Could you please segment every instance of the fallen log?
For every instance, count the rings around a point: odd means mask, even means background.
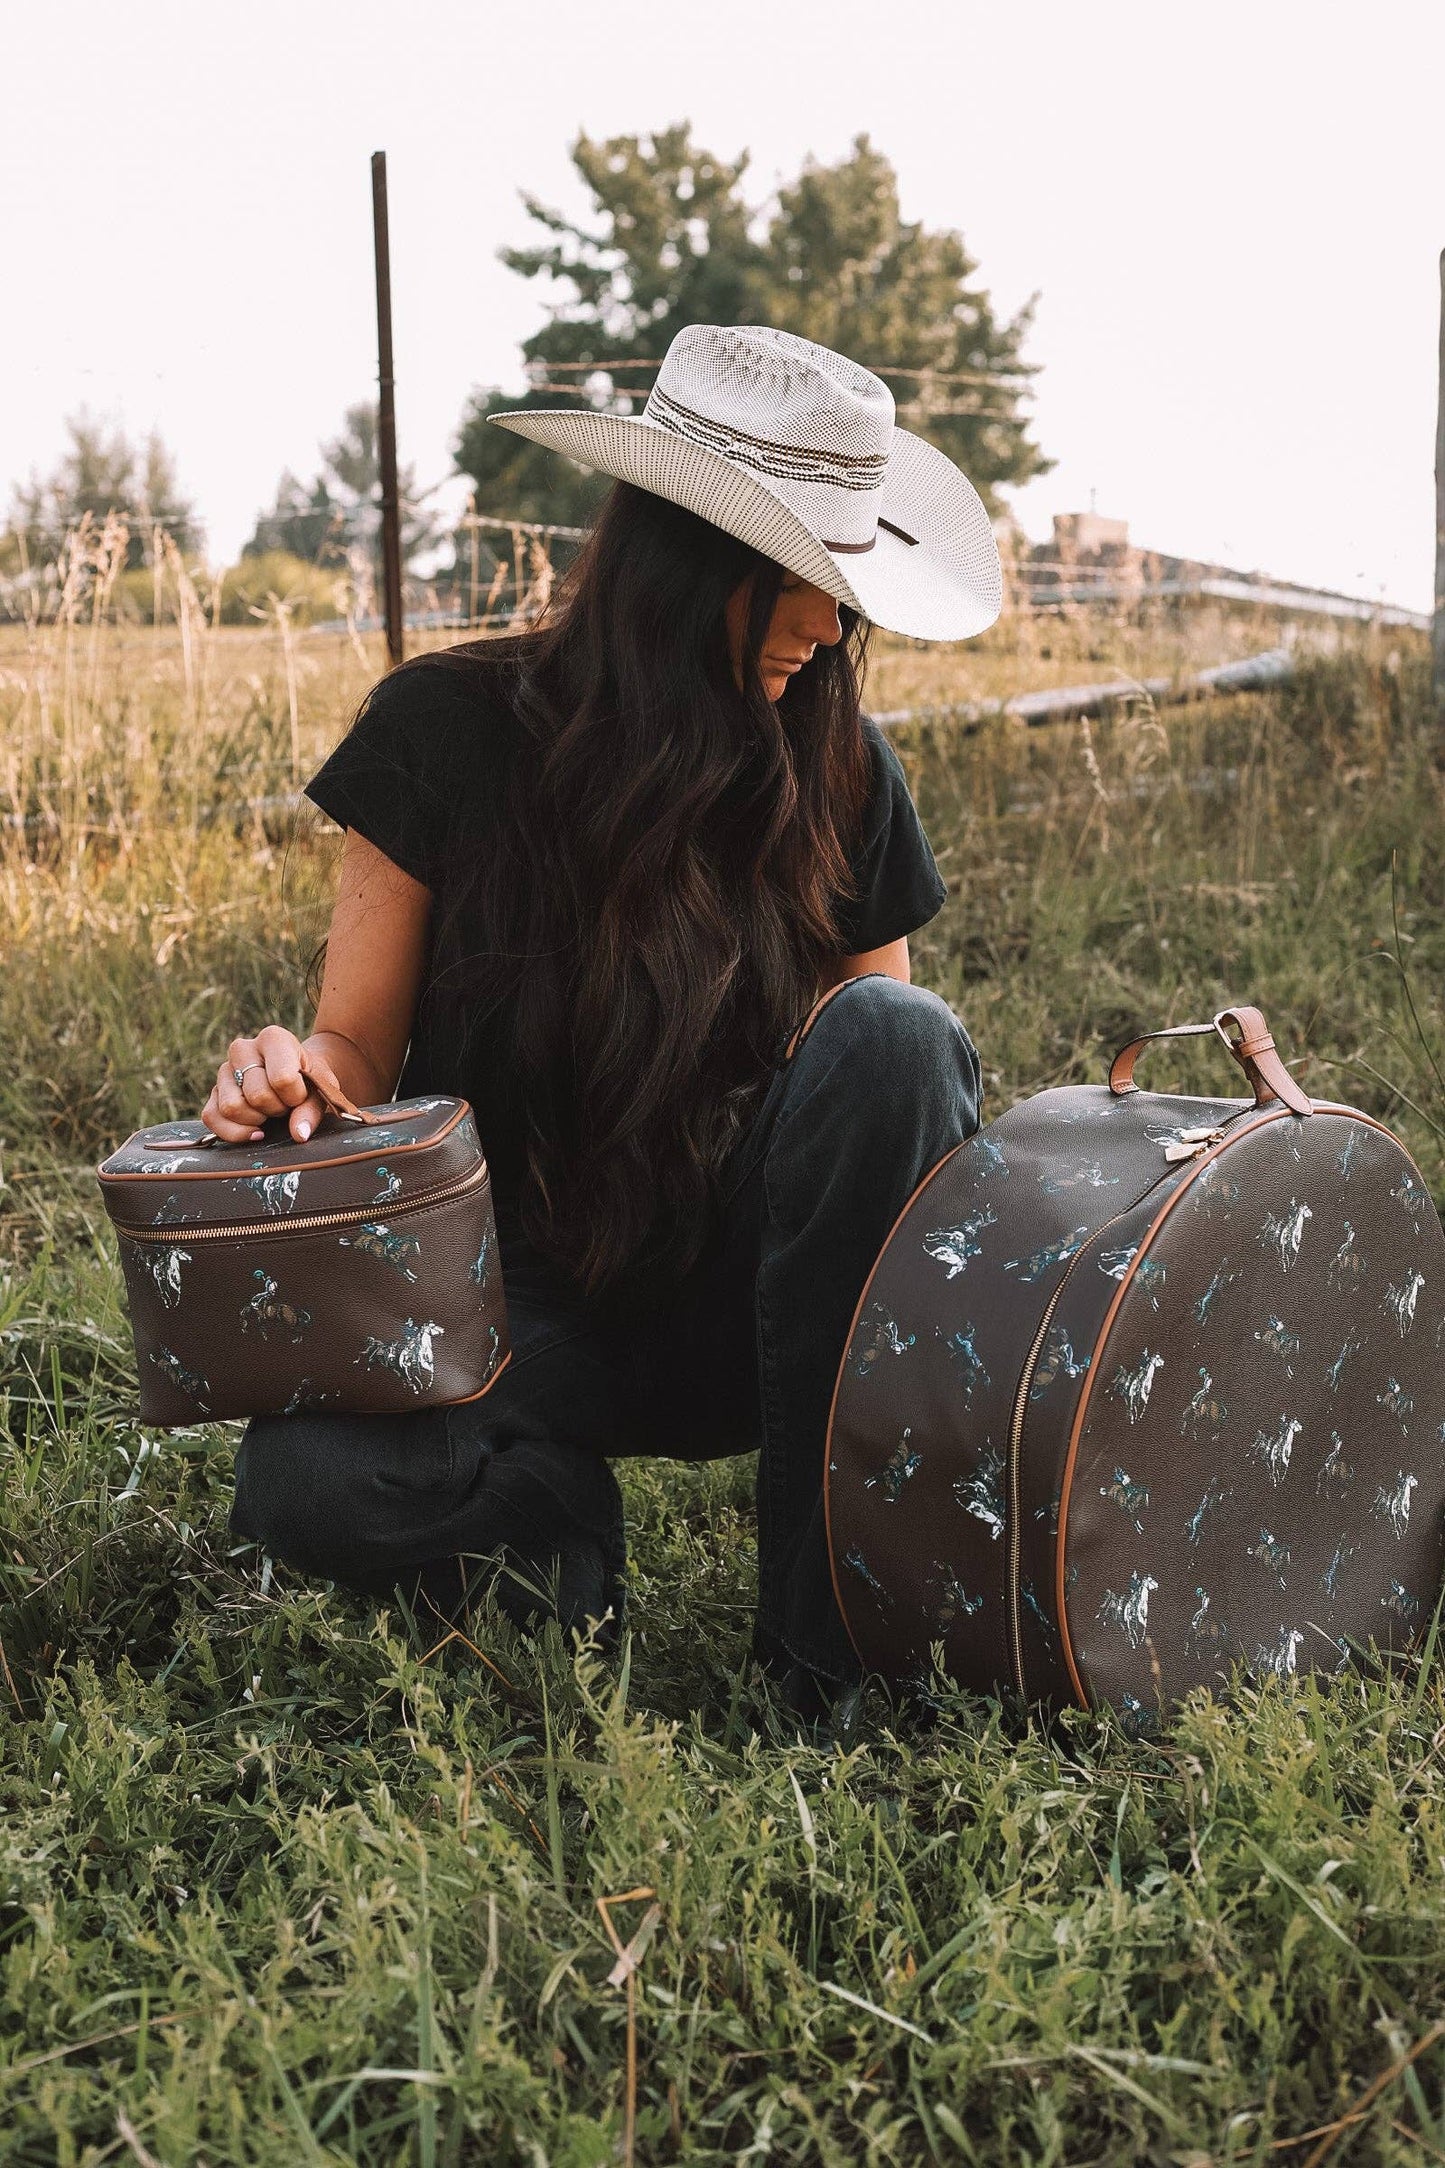
[[[1110,708],[1142,700],[1158,707],[1206,698],[1264,689],[1287,682],[1294,674],[1295,660],[1290,651],[1278,648],[1182,677],[1118,678],[1092,685],[1054,688],[1018,694],[1004,701],[945,704],[877,713],[872,719],[885,729],[915,721],[945,721],[962,727],[965,733],[1000,715],[1015,718],[1029,726],[1099,716]]]

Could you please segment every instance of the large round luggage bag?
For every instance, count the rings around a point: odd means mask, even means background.
[[[1416,1166],[1389,1129],[1350,1105],[1310,1102],[1282,1067],[1257,1010],[1235,1009],[1197,1030],[1219,1030],[1256,1089],[1254,1098],[1209,1100],[1143,1092],[1131,1080],[1138,1040],[1116,1057],[1109,1085],[1055,1089],[1024,1101],[949,1154],[926,1178],[893,1227],[860,1298],[835,1391],[824,1479],[837,1598],[862,1661],[892,1678],[926,1673],[933,1662],[976,1690],[1012,1687],[1032,1701],[1112,1704],[1145,1731],[1191,1686],[1218,1686],[1240,1660],[1256,1674],[1341,1669],[1356,1649],[1408,1647],[1430,1620],[1445,1561],[1445,1232]]]

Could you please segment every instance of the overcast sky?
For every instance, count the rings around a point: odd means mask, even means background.
[[[757,195],[792,176],[808,153],[832,161],[865,129],[898,168],[905,216],[960,229],[998,303],[1010,310],[1038,289],[1036,434],[1058,466],[1015,499],[1030,534],[1091,498],[1147,545],[1429,607],[1440,248],[1445,242],[1445,13],[1435,0],[1215,0],[1205,9],[1121,0],[997,0],[667,0],[667,5],[496,5],[252,0],[242,9],[74,0],[67,7],[7,9],[0,97],[6,335],[0,341],[0,491],[61,451],[64,416],[81,406],[169,442],[218,556],[235,553],[286,464],[306,475],[347,403],[371,395],[375,377],[368,154],[389,154],[400,449],[426,482],[444,475],[462,401],[477,382],[518,385],[517,342],[539,321],[538,293],[497,263],[495,249],[528,236],[518,190],[581,208],[567,147],[577,133],[637,132],[689,117],[702,144],[730,157],[747,147]]]

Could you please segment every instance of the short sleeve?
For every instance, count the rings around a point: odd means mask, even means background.
[[[912,797],[901,762],[877,724],[865,716],[861,725],[873,764],[872,794],[862,824],[863,843],[851,862],[859,893],[854,900],[840,901],[837,914],[844,954],[854,955],[880,948],[917,930],[938,914],[948,894]]]
[[[340,827],[357,830],[411,877],[436,890],[459,777],[469,768],[476,741],[476,703],[454,673],[418,661],[390,674],[371,691],[350,730],[305,787],[306,795]]]

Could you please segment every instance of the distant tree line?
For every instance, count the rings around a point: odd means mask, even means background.
[[[162,526],[185,555],[198,550],[204,537],[192,503],[179,489],[173,457],[156,432],[136,444],[120,427],[108,427],[83,412],[66,421],[68,444],[52,473],[15,486],[9,515],[6,558],[26,557],[32,564],[54,558],[87,514],[99,525],[115,513],[129,529],[126,553],[127,569],[138,569],[149,561],[155,527]]]
[[[1034,302],[1007,317],[997,311],[959,234],[902,218],[895,169],[864,133],[834,166],[808,159],[795,179],[762,205],[745,196],[746,154],[731,163],[700,147],[686,121],[652,134],[576,139],[569,154],[592,199],[587,218],[574,220],[524,192],[524,206],[539,231],[535,245],[499,252],[510,269],[539,284],[546,321],[522,346],[526,380],[518,391],[483,385],[468,397],[453,445],[457,473],[471,480],[476,511],[498,517],[581,526],[595,510],[607,480],[486,422],[505,408],[585,404],[623,412],[640,411],[671,336],[687,322],[769,323],[845,352],[878,371],[893,393],[901,422],[942,448],[964,468],[992,511],[1001,491],[1049,470],[1025,411],[1035,366],[1022,358]],[[163,443],[153,434],[139,444],[82,416],[68,422],[70,444],[54,472],[15,489],[0,570],[54,552],[84,514],[120,513],[131,529],[127,563],[146,564],[154,525],[163,524],[184,554],[199,548],[202,532]],[[317,568],[354,568],[376,556],[380,521],[375,406],[366,402],[350,406],[309,480],[285,470],[242,553],[247,559],[279,554]],[[450,536],[408,466],[400,476],[404,561],[444,560],[449,538],[459,574],[473,555],[470,534]]]

